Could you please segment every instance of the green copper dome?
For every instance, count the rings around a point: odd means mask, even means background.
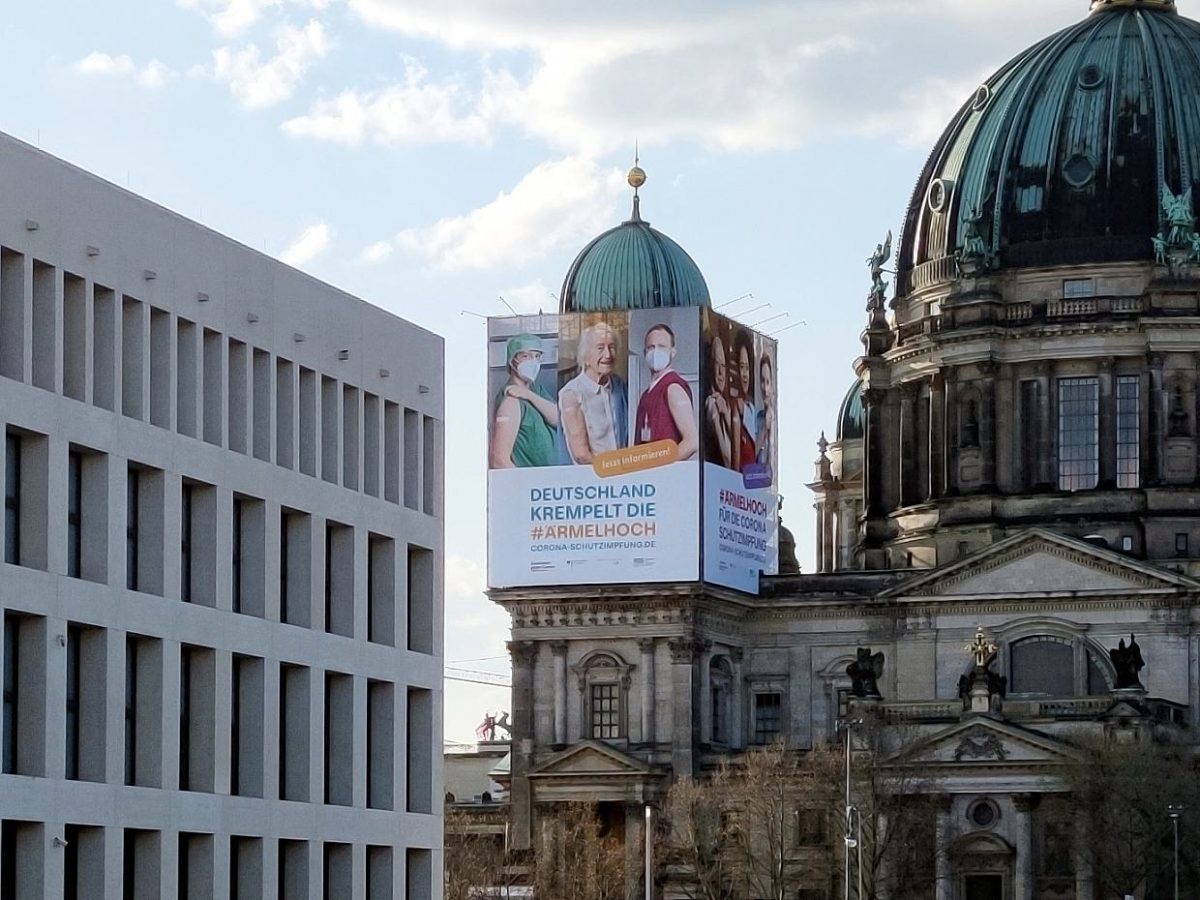
[[[566,275],[560,296],[560,313],[710,305],[709,292],[704,278],[695,262],[679,245],[641,219],[636,195],[631,219],[593,239],[577,256]]]
[[[1200,184],[1200,24],[1177,14],[1170,0],[1093,0],[1093,12],[1080,22],[1045,39],[1006,64],[966,102],[934,148],[909,205],[900,245],[898,290],[903,294],[954,278],[959,271],[1146,259],[1153,257],[1152,237],[1164,227],[1163,191],[1180,197]]]
[[[859,440],[864,437],[866,420],[865,409],[863,399],[863,384],[860,378],[856,380],[844,398],[839,409],[836,438],[838,441]]]

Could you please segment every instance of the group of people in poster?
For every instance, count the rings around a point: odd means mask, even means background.
[[[675,460],[703,459],[727,469],[756,476],[763,485],[770,484],[775,473],[776,424],[774,344],[737,323],[706,310],[683,308],[546,317],[557,328],[539,333],[524,331],[491,337],[495,343],[504,338],[503,369],[493,357],[489,464],[492,469],[590,465],[598,453],[669,440],[676,445]]]

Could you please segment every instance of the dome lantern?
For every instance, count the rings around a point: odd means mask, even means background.
[[[1131,7],[1147,9],[1158,9],[1175,12],[1176,8],[1175,0],[1090,0],[1090,12],[1100,12],[1123,7]]]

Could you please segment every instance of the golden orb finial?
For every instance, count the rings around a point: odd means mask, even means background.
[[[627,177],[628,184],[636,190],[643,186],[647,177],[645,172],[640,166],[636,165],[629,170]]]

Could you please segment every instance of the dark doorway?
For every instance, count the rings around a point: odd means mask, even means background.
[[[1001,875],[992,874],[990,875],[969,875],[965,877],[965,900],[1003,900],[1003,879]]]

